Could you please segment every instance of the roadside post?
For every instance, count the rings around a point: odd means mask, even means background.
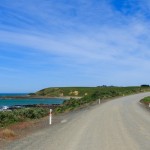
[[[150,104],[149,102],[149,106],[150,108]]]
[[[49,118],[49,123],[51,126],[52,122],[52,109],[50,109]]]
[[[99,105],[100,103],[100,97],[99,99]]]

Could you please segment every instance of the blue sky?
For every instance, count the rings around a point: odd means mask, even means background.
[[[0,0],[0,82],[0,92],[34,92],[46,87],[71,86],[87,86],[110,85],[125,86],[146,84],[150,84],[150,80],[149,76],[150,72],[150,4],[148,0],[85,0],[12,0]]]

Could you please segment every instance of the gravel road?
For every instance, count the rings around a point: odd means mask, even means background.
[[[6,150],[150,150],[150,112],[142,107],[139,100],[146,96],[150,96],[150,93],[141,93],[143,94],[138,94],[121,98],[116,99],[102,104],[91,107],[87,109],[72,113],[61,120],[58,124],[50,126],[49,128],[43,129],[25,138],[11,143],[7,146]]]

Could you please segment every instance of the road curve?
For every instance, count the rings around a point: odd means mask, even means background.
[[[48,128],[44,129],[16,142],[11,143],[6,149],[9,150],[150,150],[150,112],[140,106],[139,100],[146,96],[150,96],[150,93],[141,93],[143,94],[138,94],[121,98],[118,98],[112,101],[98,105],[88,109],[77,112],[71,115],[64,120],[62,122]]]

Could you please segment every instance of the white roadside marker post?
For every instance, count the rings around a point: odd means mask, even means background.
[[[100,103],[100,98],[99,100],[99,105]]]
[[[149,102],[149,106],[150,108],[150,104]]]
[[[52,122],[52,109],[50,109],[49,118],[49,123],[51,126]]]

